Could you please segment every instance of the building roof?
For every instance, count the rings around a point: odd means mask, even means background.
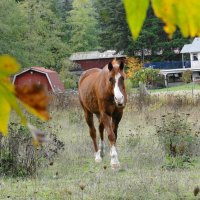
[[[86,60],[99,59],[114,58],[118,58],[127,57],[124,55],[122,55],[122,52],[116,53],[116,51],[114,50],[109,50],[102,52],[102,53],[98,51],[82,52],[73,53],[70,57],[70,60],[74,61],[77,60]]]
[[[196,69],[188,68],[180,68],[176,69],[170,69],[160,70],[160,73],[166,75],[172,73],[181,73],[185,71],[189,70],[193,72],[199,72],[200,70],[200,68],[194,68]]]
[[[196,37],[193,41],[192,44],[188,44],[184,45],[181,51],[181,53],[196,53],[200,52],[200,37]]]
[[[32,67],[21,72],[17,74],[16,73],[13,79],[13,84],[15,83],[16,77],[21,75],[31,70],[41,73],[45,74],[48,80],[53,92],[63,92],[65,91],[64,86],[60,79],[59,80],[59,76],[57,72],[49,69],[47,69],[43,67],[38,67],[38,66],[36,67]]]

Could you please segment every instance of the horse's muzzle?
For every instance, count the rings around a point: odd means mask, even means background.
[[[125,106],[124,102],[123,104],[119,103],[116,103],[116,106],[119,108],[124,108]]]
[[[122,96],[119,98],[114,97],[114,100],[117,106],[119,107],[123,107],[124,105],[124,96]]]

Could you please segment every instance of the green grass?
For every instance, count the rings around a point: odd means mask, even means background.
[[[186,84],[175,86],[168,87],[166,88],[160,89],[148,90],[151,92],[161,92],[176,91],[192,91],[192,89],[195,90],[200,90],[200,84],[188,83],[190,84]]]
[[[43,127],[48,133],[48,124],[51,124],[53,128],[61,127],[61,130],[57,137],[65,142],[65,150],[54,160],[54,164],[45,168],[39,168],[37,176],[31,177],[25,179],[17,178],[2,177],[0,184],[0,199],[8,199],[27,200],[31,199],[44,200],[64,200],[73,199],[78,200],[82,199],[89,200],[146,200],[171,200],[184,199],[191,200],[195,199],[193,195],[193,190],[195,186],[200,184],[200,162],[197,158],[195,165],[187,169],[179,169],[167,170],[162,168],[164,161],[164,153],[162,147],[159,145],[157,136],[155,134],[155,120],[159,121],[162,114],[170,111],[170,108],[165,107],[161,109],[147,113],[135,111],[129,108],[126,108],[122,122],[120,123],[117,149],[119,154],[119,159],[121,163],[121,169],[118,171],[113,171],[110,166],[109,145],[106,136],[106,154],[102,163],[98,164],[94,163],[94,158],[92,144],[87,127],[83,118],[82,110],[78,106],[61,111],[52,111],[53,119]],[[190,120],[199,119],[199,113],[195,110],[190,110],[191,113]],[[83,185],[85,190],[80,190]],[[186,110],[181,112],[188,112],[187,108]],[[95,120],[96,125],[98,120]]]

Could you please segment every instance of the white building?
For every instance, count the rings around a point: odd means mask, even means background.
[[[182,54],[182,68],[176,69],[174,69],[160,70],[161,74],[163,74],[165,77],[165,84],[168,85],[168,80],[170,76],[177,77],[181,77],[183,72],[187,70],[191,70],[192,72],[192,80],[195,81],[200,81],[200,37],[196,37],[191,44],[188,44],[184,45],[180,53]],[[190,54],[190,60],[191,64],[190,68],[185,68],[184,63],[184,54]]]
[[[193,81],[199,80],[200,78],[200,37],[196,37],[191,44],[188,44],[184,45],[181,51],[182,55],[182,59],[184,63],[184,54],[189,53],[190,55],[191,68],[190,69],[193,73]],[[184,69],[184,64],[183,67]]]

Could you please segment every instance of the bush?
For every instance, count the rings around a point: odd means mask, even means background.
[[[126,79],[125,82],[126,91],[129,92],[131,91],[132,87],[132,83],[130,79]]]
[[[163,167],[168,168],[166,169],[181,168],[188,168],[194,164],[195,159],[194,159],[197,155],[196,151],[198,151],[199,141],[200,143],[199,136],[199,131],[193,132],[193,131],[191,127],[193,126],[187,121],[189,114],[180,114],[182,115],[176,114],[178,113],[172,114],[168,113],[167,115],[163,115],[162,118],[162,122],[160,126],[156,126],[156,131],[158,136],[159,142],[164,148],[165,152],[165,161]]]
[[[162,88],[166,87],[165,84],[165,79],[164,75],[161,74],[160,73],[155,81],[153,86],[157,88]]]
[[[191,70],[187,70],[183,72],[182,77],[182,81],[185,83],[190,83],[192,80],[192,71]]]
[[[134,86],[139,86],[139,83],[142,83],[146,85],[150,85],[154,86],[160,75],[159,74],[159,70],[150,68],[144,68],[142,69],[141,69],[136,72],[135,72],[131,78],[131,80]]]
[[[162,117],[162,121],[161,126],[156,126],[156,130],[159,140],[159,141],[164,148],[165,150],[166,155],[168,155],[172,157],[181,156],[191,156],[192,152],[192,145],[195,139],[195,137],[192,133],[191,126],[189,122],[187,120],[187,115],[182,114],[182,115],[175,113],[176,114],[171,114],[163,115]]]
[[[57,139],[57,135],[50,133],[49,137],[51,141],[45,144],[38,149],[33,146],[32,142],[32,138],[28,129],[28,128],[21,125],[19,123],[11,122],[9,126],[9,133],[8,137],[0,137],[0,175],[7,175],[16,177],[17,176],[22,176],[22,177],[35,174],[37,170],[37,167],[47,166],[54,158],[64,147],[64,143]],[[38,125],[41,122],[37,122]]]
[[[71,78],[68,78],[64,81],[64,85],[66,89],[72,89],[77,88],[77,81],[75,79]]]

